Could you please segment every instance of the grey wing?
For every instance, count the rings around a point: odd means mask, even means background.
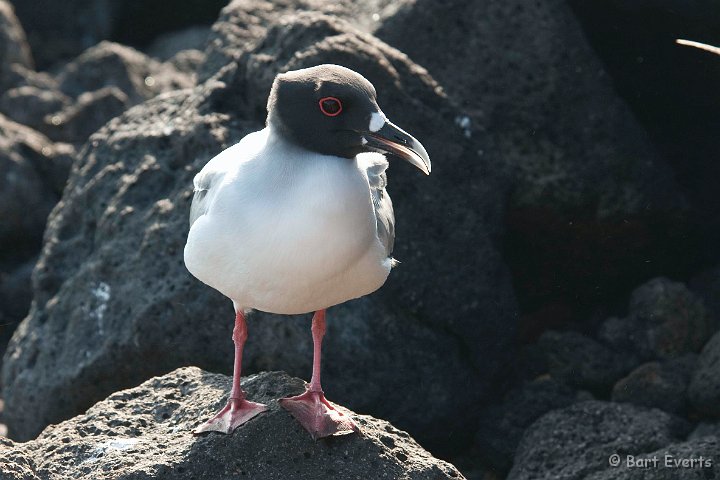
[[[386,170],[388,166],[387,161],[372,164],[368,166],[367,172],[376,218],[376,224],[377,236],[382,245],[384,245],[389,258],[393,252],[395,233],[395,223],[393,207],[391,199],[386,190],[387,180]]]
[[[194,196],[191,204],[189,222],[191,227],[198,218],[207,213],[212,196],[209,194],[213,185],[217,182],[218,178],[221,176],[220,172],[214,171],[205,171],[203,170],[196,175],[194,179]]]

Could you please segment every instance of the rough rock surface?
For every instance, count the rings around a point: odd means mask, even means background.
[[[12,435],[24,440],[35,436],[45,425],[75,415],[108,394],[190,361],[216,369],[231,356],[231,348],[207,348],[209,338],[230,335],[222,322],[207,321],[205,312],[214,310],[212,300],[204,299],[204,308],[195,308],[195,325],[173,311],[186,311],[194,302],[194,295],[184,289],[192,282],[182,271],[182,239],[187,223],[177,213],[175,241],[166,237],[167,219],[176,206],[166,197],[175,193],[179,209],[187,206],[179,202],[191,194],[188,188],[193,160],[201,164],[222,147],[222,140],[212,134],[223,116],[196,112],[201,96],[182,92],[131,110],[94,137],[80,162],[76,162],[64,197],[49,220],[44,252],[38,264],[34,287],[36,306],[14,335],[19,348],[10,347],[2,367],[7,420],[12,425],[14,419],[22,428],[9,427]],[[204,344],[205,354],[195,358],[188,354],[188,343]],[[34,409],[37,420],[30,425],[23,418]],[[49,403],[40,399],[48,395],[60,401]],[[30,385],[42,385],[36,398]],[[156,327],[164,322],[169,323],[166,333]],[[220,136],[229,134],[226,128],[213,133]],[[142,365],[152,365],[150,372],[142,372]],[[155,355],[166,346],[167,355]],[[196,102],[194,106],[182,105],[187,100]],[[138,188],[138,182],[147,182],[146,188]],[[101,189],[103,178],[110,186]],[[153,262],[142,260],[151,254]],[[129,238],[134,226],[138,233]],[[43,405],[52,405],[50,413]]]
[[[0,355],[4,352],[6,344],[14,328],[26,314],[31,299],[30,270],[39,250],[47,216],[60,197],[75,151],[70,145],[53,143],[38,132],[14,122],[0,114],[0,194],[0,274]]]
[[[640,456],[645,453],[657,450],[682,440],[689,430],[687,423],[667,413],[657,410],[646,409],[627,404],[620,404],[596,401],[589,401],[576,404],[561,410],[555,410],[543,416],[528,429],[518,447],[515,463],[507,480],[548,478],[568,480],[594,478],[590,475],[607,470],[610,479],[616,471],[609,466],[609,459],[612,454]]]
[[[27,125],[56,141],[82,145],[89,136],[109,120],[133,105],[164,92],[194,86],[196,74],[191,70],[198,67],[205,56],[190,53],[166,63],[161,63],[129,47],[109,42],[103,42],[90,48],[60,70],[55,77],[32,71],[18,64],[13,64],[10,81],[17,87],[4,92],[0,98],[0,111],[17,122]]]
[[[586,389],[596,393],[605,394],[611,389],[615,382],[631,370],[633,366],[633,359],[626,355],[614,351],[594,340],[577,332],[568,331],[562,332],[548,331],[539,338],[538,345],[545,355],[548,368],[552,377],[578,388]]]
[[[684,284],[664,278],[655,278],[635,289],[630,300],[628,317],[622,319],[610,318],[602,326],[598,335],[601,340],[617,349],[637,353],[641,359],[647,360],[677,357],[690,352],[698,352],[716,328],[716,322],[708,313],[701,299],[687,289]]]
[[[66,59],[78,54],[85,49],[108,37],[110,32],[111,26],[109,19],[111,3],[107,0],[73,0],[65,2],[57,2],[50,0],[21,0],[14,2],[16,10],[28,34],[29,40],[38,63],[41,68],[47,68],[59,59]]]
[[[0,0],[0,92],[14,85],[10,81],[10,69],[13,64],[18,64],[27,68],[32,68],[33,64],[28,44],[23,30],[15,15],[14,10],[11,4],[5,0]]]
[[[161,63],[132,48],[111,42],[102,42],[85,51],[73,61],[64,66],[57,76],[60,88],[65,94],[74,97],[109,86],[116,86],[128,96],[131,102],[136,103],[153,97],[162,92],[189,87],[193,85],[187,75],[180,73],[167,63]]]
[[[47,115],[61,110],[71,103],[71,99],[55,89],[43,89],[33,86],[26,85],[21,87],[10,89],[0,96],[0,112],[16,122],[30,127],[47,135],[50,126],[44,120]]]
[[[710,340],[703,349],[698,359],[698,363],[689,388],[689,394],[690,400],[693,406],[704,413],[716,416],[720,415],[720,332],[717,332]]]
[[[197,437],[190,432],[225,402],[230,386],[230,378],[191,367],[187,367],[150,380],[135,388],[118,392],[89,409],[85,414],[46,429],[36,440],[23,444],[14,444],[6,440],[0,445],[0,477],[50,480],[71,478],[104,479],[263,479],[367,479],[371,478],[436,479],[463,479],[462,475],[451,465],[431,456],[408,435],[385,421],[347,411],[358,423],[362,433],[314,442],[307,433],[278,403],[277,399],[303,392],[305,382],[282,373],[264,373],[243,379],[243,386],[252,400],[268,404],[270,410],[228,435],[213,434]]]
[[[86,92],[78,96],[77,101],[61,110],[55,112],[44,117],[44,123],[56,128],[48,129],[48,134],[51,138],[75,144],[83,144],[88,137],[111,119],[119,115],[126,110],[130,103],[127,95],[116,86],[108,86],[95,91]]]
[[[551,378],[539,378],[525,385],[516,388],[507,394],[500,405],[495,406],[485,409],[481,414],[478,431],[476,438],[476,450],[484,463],[502,475],[506,474],[512,465],[515,452],[525,430],[536,420],[549,411],[566,407],[578,401],[581,396],[570,387]]]
[[[528,3],[522,0],[489,2],[414,0],[383,21],[375,34],[427,69],[462,107],[456,122],[471,136],[485,130],[494,143],[478,147],[485,152],[498,151],[494,169],[508,173],[511,191],[506,217],[505,257],[513,273],[522,311],[534,315],[525,322],[532,331],[585,315],[593,306],[618,297],[642,280],[665,272],[693,254],[689,245],[693,230],[687,228],[686,203],[673,179],[671,170],[653,149],[647,135],[618,95],[565,0]],[[547,304],[558,307],[549,312]]]
[[[691,234],[701,235],[702,241],[694,250],[685,252],[685,259],[696,254],[704,262],[709,256],[714,264],[720,261],[720,198],[717,194],[716,178],[720,178],[720,163],[708,161],[708,153],[720,150],[720,138],[712,133],[720,122],[720,92],[715,88],[720,74],[720,59],[717,55],[692,47],[677,45],[674,40],[681,38],[719,45],[720,39],[713,30],[720,20],[720,7],[712,0],[679,1],[675,0],[569,0],[597,52],[611,75],[618,94],[625,98],[650,134],[657,149],[674,169],[675,177],[684,188],[692,204],[692,214],[695,220]],[[682,262],[684,257],[678,257],[674,262]]]
[[[678,205],[677,192],[669,176],[669,170],[655,156],[646,136],[622,101],[614,95],[611,84],[566,3],[558,0],[531,4],[519,0],[497,3],[456,0],[439,3],[429,0],[417,0],[409,3],[395,15],[385,20],[376,33],[379,37],[399,49],[428,70],[447,90],[450,95],[462,100],[469,115],[497,137],[503,160],[514,170],[515,206],[548,207],[558,211],[584,210],[599,218],[639,213],[650,204],[652,208]],[[457,46],[452,55],[446,55],[449,45]]]
[[[28,261],[21,258],[0,261],[0,356],[4,353],[6,346],[12,335],[13,331],[26,315],[32,298],[31,275],[36,258],[32,257]],[[3,408],[0,400],[0,436],[4,436],[1,417]]]
[[[148,55],[161,61],[167,61],[182,51],[187,50],[202,50],[207,42],[210,31],[209,27],[197,26],[164,34],[157,37],[150,46],[143,50]]]
[[[688,440],[695,440],[707,437],[720,437],[720,422],[700,422],[690,434],[688,437]]]
[[[48,214],[57,201],[68,173],[73,150],[67,146],[54,144],[40,133],[12,121],[0,114],[0,170],[3,174],[0,178],[0,219],[0,258],[19,260],[38,249]]]
[[[700,297],[717,325],[720,320],[720,265],[716,265],[694,276],[690,281],[688,285],[692,292],[696,294]]]
[[[245,53],[256,47],[264,38],[269,28],[275,24],[280,17],[301,12],[316,12],[339,17],[349,22],[354,29],[371,32],[381,24],[382,20],[396,12],[400,6],[409,2],[409,0],[394,1],[386,0],[374,0],[362,2],[356,2],[349,0],[337,0],[332,2],[325,0],[276,0],[272,1],[240,0],[233,0],[222,10],[219,19],[213,26],[206,48],[207,60],[199,73],[201,80],[209,78],[222,67],[237,60]]]
[[[211,370],[229,372],[232,365],[232,309],[229,301],[191,277],[181,263],[193,175],[215,154],[262,124],[269,84],[277,72],[326,62],[341,63],[366,75],[377,87],[380,103],[391,119],[421,139],[434,161],[434,173],[427,178],[402,163],[393,163],[390,184],[398,220],[395,256],[403,262],[382,290],[373,296],[329,310],[324,381],[328,396],[353,408],[391,420],[430,447],[450,449],[469,440],[473,433],[467,427],[479,413],[475,405],[492,392],[491,381],[509,355],[514,323],[514,302],[507,273],[491,240],[499,232],[501,200],[492,173],[452,121],[454,109],[428,74],[394,49],[336,19],[308,14],[284,20],[268,31],[266,41],[218,74],[223,83],[212,81],[196,89],[164,94],[117,117],[93,136],[73,170],[66,193],[49,222],[44,249],[35,275],[35,307],[16,333],[3,364],[3,380],[10,434],[19,439],[30,439],[46,425],[74,415],[109,393],[190,362]],[[251,318],[245,361],[246,371],[283,368],[296,375],[309,375],[311,358],[309,321],[259,314]],[[432,403],[432,415],[428,415],[428,398]],[[441,427],[448,436],[437,437]]]
[[[651,362],[641,365],[615,384],[612,393],[612,400],[618,402],[626,402],[641,406],[656,408],[672,413],[683,413],[687,406],[687,390],[696,361],[694,353],[686,356],[661,362]]]
[[[39,72],[18,63],[10,64],[9,72],[7,74],[8,83],[14,87],[30,86],[38,88],[42,90],[47,89],[57,90],[57,82],[53,76],[45,72]]]
[[[121,1],[105,0],[67,0],[61,3],[54,0],[10,0],[15,6],[16,12],[26,32],[39,69],[49,69],[71,59],[90,47],[104,40],[113,39],[123,44],[138,46],[147,45],[159,35],[195,25],[210,25],[216,18],[221,8],[227,4],[227,0],[180,0],[172,3],[155,0],[125,0]]]
[[[629,460],[627,455],[621,455],[621,466],[617,468],[609,468],[603,471],[584,477],[588,480],[701,480],[718,478],[720,474],[720,465],[717,461],[720,444],[718,437],[710,437],[673,444],[659,450],[633,455],[631,462],[637,462],[646,459],[650,462],[657,458],[657,467],[652,462],[648,468],[642,468],[635,466],[628,467]]]
[[[189,74],[194,83],[196,80],[197,71],[206,60],[206,56],[202,51],[190,49],[191,50],[184,50],[179,52],[167,61],[180,71]]]

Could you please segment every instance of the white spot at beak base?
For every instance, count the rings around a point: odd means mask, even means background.
[[[369,126],[368,128],[370,132],[376,132],[382,128],[386,122],[386,117],[382,111],[378,111],[371,114]]]

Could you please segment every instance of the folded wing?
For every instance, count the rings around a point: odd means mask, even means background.
[[[385,248],[389,258],[392,254],[395,236],[394,215],[393,207],[391,199],[386,190],[387,180],[386,171],[388,167],[388,163],[384,156],[380,154],[366,154],[361,155],[367,174],[376,218],[377,226],[376,225],[378,239]]]

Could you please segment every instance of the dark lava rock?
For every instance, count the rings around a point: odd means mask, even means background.
[[[698,359],[697,365],[689,389],[689,395],[692,405],[697,409],[704,413],[716,416],[720,415],[720,332],[717,332],[710,340],[703,349]]]
[[[161,63],[132,48],[115,43],[104,41],[88,49],[73,61],[64,66],[57,76],[60,88],[65,94],[76,97],[86,92],[95,91],[107,86],[116,86],[127,95],[133,104],[153,97],[163,92],[192,86],[192,82],[187,75],[179,72],[170,65]]]
[[[14,329],[27,314],[32,297],[31,280],[31,274],[36,261],[34,257],[29,260],[17,265],[17,259],[10,259],[7,265],[0,264],[0,358],[3,353]],[[3,409],[0,404],[0,418]]]
[[[72,102],[69,98],[57,90],[41,89],[37,87],[28,85],[8,90],[0,97],[0,111],[9,118],[18,123],[26,125],[47,135],[50,126],[43,119],[48,115],[61,110]]]
[[[102,41],[111,39],[124,44],[136,46],[146,46],[160,35],[196,25],[209,25],[217,18],[219,10],[227,4],[227,0],[179,0],[172,2],[160,0],[67,0],[63,2],[52,0],[12,0],[15,5],[16,13],[25,29],[39,68],[48,69],[76,56],[86,49]]]
[[[710,437],[673,444],[659,450],[634,454],[631,459],[624,453],[620,456],[621,464],[616,468],[610,468],[583,478],[587,480],[699,480],[714,479],[720,477],[720,465],[717,460],[720,449],[720,440],[715,437]],[[650,462],[647,468],[634,466],[643,459],[652,462],[656,461],[656,465]]]
[[[0,244],[6,253],[9,248],[21,250],[27,248],[23,243],[28,241],[37,247],[42,234],[47,216],[55,202],[53,196],[47,194],[47,189],[31,163],[13,147],[12,140],[5,128],[8,119],[0,118],[0,166],[0,171],[4,172],[0,180],[0,216],[2,220],[0,224]]]
[[[263,40],[269,28],[276,24],[278,19],[287,15],[303,12],[315,12],[330,15],[344,19],[355,29],[370,33],[381,24],[383,19],[396,11],[403,2],[388,0],[375,0],[371,2],[358,2],[350,0],[276,0],[272,1],[242,0],[232,0],[222,11],[209,36],[206,49],[207,61],[200,71],[200,80],[209,79],[222,67],[237,60],[245,53],[257,47]]]
[[[14,448],[15,444],[11,441],[5,438],[0,436],[0,474],[4,480],[39,480],[39,478],[35,473],[35,464],[28,456],[18,451]]]
[[[268,404],[269,411],[252,420],[230,435],[193,436],[190,431],[225,403],[231,379],[189,366],[150,380],[135,388],[118,392],[93,406],[85,414],[46,429],[36,440],[23,444],[2,440],[0,451],[0,477],[21,478],[49,480],[72,478],[103,479],[246,479],[250,480],[295,479],[369,479],[373,478],[436,479],[464,478],[452,465],[432,457],[406,433],[395,428],[388,422],[345,410],[359,425],[362,432],[315,442],[307,433],[276,401],[280,398],[304,391],[304,381],[276,372],[264,373],[242,379],[250,399]]]
[[[716,325],[720,319],[720,264],[696,275],[689,281],[688,286],[692,292],[698,295],[703,301]]]
[[[642,359],[671,358],[690,352],[698,352],[715,329],[715,323],[708,313],[701,299],[687,289],[684,284],[664,278],[655,278],[634,290],[630,300],[628,317],[623,319],[609,318],[602,326],[599,333],[599,338],[608,344],[620,350],[637,353]]]
[[[720,93],[716,87],[720,72],[720,56],[697,48],[675,44],[678,37],[718,45],[719,40],[716,27],[720,21],[720,4],[712,0],[569,0],[589,39],[607,67],[618,93],[626,99],[650,134],[656,148],[674,170],[677,182],[682,185],[692,203],[693,216],[696,220],[694,235],[701,235],[703,240],[694,251],[688,251],[672,261],[681,262],[689,257],[700,258],[705,265],[709,256],[715,264],[720,260],[720,198],[717,194],[717,180],[720,176],[720,163],[707,160],[708,153],[720,150],[720,138],[713,134],[720,123]]]
[[[510,346],[514,333],[514,301],[508,276],[492,239],[500,229],[502,199],[491,170],[476,153],[477,147],[453,125],[454,108],[428,74],[397,51],[335,18],[307,14],[279,21],[261,45],[220,71],[218,78],[194,89],[165,94],[127,111],[91,136],[75,166],[64,196],[49,221],[44,249],[35,274],[34,308],[11,341],[2,369],[7,423],[13,438],[30,439],[46,425],[75,415],[112,392],[190,362],[210,370],[229,372],[233,362],[231,302],[187,274],[182,261],[193,175],[215,154],[262,125],[269,84],[277,72],[328,62],[345,65],[367,76],[376,85],[385,113],[421,139],[434,161],[435,171],[427,178],[402,163],[393,163],[390,184],[398,220],[395,256],[403,262],[379,293],[332,309],[328,314],[324,382],[328,395],[356,410],[389,419],[431,447],[449,450],[470,442],[481,402],[494,392],[491,381],[512,353]],[[248,373],[262,369],[289,369],[293,375],[309,376],[312,355],[309,321],[259,314],[250,319],[244,366]]]
[[[16,332],[3,364],[3,391],[7,407],[5,412],[12,436],[25,440],[34,437],[46,425],[73,416],[119,388],[127,387],[182,364],[195,363],[216,369],[231,358],[228,323],[207,321],[218,309],[220,299],[203,296],[195,307],[197,296],[187,289],[194,283],[182,267],[182,246],[187,227],[184,211],[190,191],[186,188],[192,177],[193,159],[199,167],[221,148],[230,131],[220,127],[223,116],[197,111],[203,93],[183,92],[130,110],[94,136],[75,165],[65,195],[49,220],[44,250],[38,263],[34,286],[36,306]],[[209,339],[217,337],[220,348],[208,348]],[[192,311],[197,323],[184,320],[187,311]],[[177,216],[170,229],[168,219]],[[167,331],[158,326],[168,322]],[[48,403],[41,398],[56,398]]]
[[[70,166],[73,150],[67,146],[55,144],[39,133],[0,115],[0,173],[0,219],[0,260],[10,258],[17,261],[37,252],[48,214],[58,200]]]
[[[38,72],[32,69],[17,63],[15,63],[10,66],[9,72],[7,72],[7,83],[15,87],[31,86],[43,90],[58,90],[58,84],[55,78],[46,72]]]
[[[555,410],[543,416],[526,431],[518,448],[514,465],[507,480],[538,479],[558,479],[569,480],[590,478],[591,474],[608,470],[608,475],[616,472],[608,465],[611,454],[638,455],[665,447],[684,438],[690,428],[685,421],[659,410],[642,408],[631,405],[596,401],[589,401],[576,404],[561,410]]]
[[[149,47],[143,50],[146,54],[161,61],[165,61],[169,60],[180,52],[186,50],[203,50],[210,32],[209,27],[199,26],[194,26],[189,28],[164,34],[156,38]]]
[[[11,65],[18,64],[27,68],[32,68],[33,64],[26,38],[23,30],[15,15],[14,10],[11,4],[5,0],[0,0],[0,92],[15,85],[9,81],[11,77],[9,74]]]
[[[83,93],[78,97],[76,102],[57,112],[45,116],[44,123],[56,128],[48,129],[48,135],[55,140],[76,144],[83,144],[88,137],[111,119],[119,115],[126,110],[129,105],[129,100],[126,94],[116,87],[111,86],[95,91]]]
[[[14,328],[27,314],[31,297],[30,273],[40,247],[47,216],[60,197],[75,153],[74,148],[70,145],[54,143],[41,134],[27,127],[14,122],[0,114],[0,352],[4,352],[6,344]]]
[[[49,67],[59,59],[66,59],[74,56],[102,40],[109,37],[111,26],[110,16],[112,12],[109,0],[71,0],[60,2],[49,0],[14,0],[15,8],[28,34],[28,38],[39,67],[45,69]]]
[[[521,309],[535,315],[526,321],[529,337],[546,329],[549,322],[560,324],[585,315],[595,306],[613,300],[644,279],[676,268],[696,251],[689,247],[694,231],[688,226],[687,205],[663,159],[658,156],[641,126],[613,88],[612,81],[586,39],[572,11],[564,0],[529,2],[522,0],[491,2],[416,0],[405,4],[396,14],[385,19],[374,34],[425,67],[463,108],[456,118],[470,136],[484,130],[495,143],[479,147],[497,157],[496,169],[508,172],[511,192],[506,215],[507,231],[503,249],[517,288]],[[541,311],[548,304],[559,305],[561,316]]]
[[[688,437],[688,440],[694,440],[707,437],[716,437],[720,438],[720,422],[710,423],[712,422],[700,422]]]
[[[481,413],[475,448],[484,464],[490,467],[498,474],[505,476],[512,465],[516,449],[526,429],[537,419],[552,410],[566,407],[578,401],[578,395],[573,389],[562,383],[550,378],[540,378],[513,390],[507,394],[500,405],[488,407]]]
[[[679,413],[684,412],[687,406],[687,390],[696,361],[696,355],[691,354],[686,356],[661,362],[652,362],[644,364],[634,370],[624,378],[618,381],[613,388],[612,395],[612,400],[618,402],[626,402],[641,406],[657,408],[672,413]]]
[[[167,63],[171,64],[175,68],[179,71],[188,74],[190,79],[195,83],[197,82],[197,72],[206,60],[206,56],[202,51],[190,49],[181,51],[169,59]]]
[[[539,338],[538,345],[545,355],[548,369],[552,377],[562,381],[570,385],[603,395],[609,391],[618,379],[625,375],[634,366],[632,357],[612,350],[596,341],[580,333],[569,331],[562,332],[548,331]]]

